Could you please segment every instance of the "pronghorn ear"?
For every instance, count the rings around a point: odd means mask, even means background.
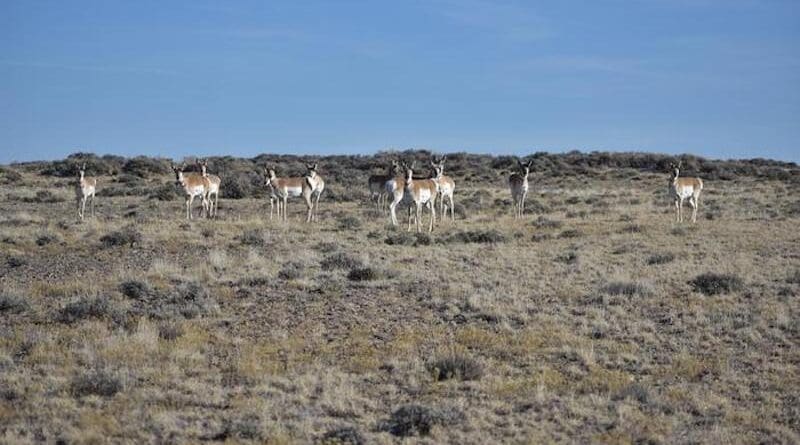
[[[414,169],[416,162],[416,160],[413,160],[410,167],[412,169]]]

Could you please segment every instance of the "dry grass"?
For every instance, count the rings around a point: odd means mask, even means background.
[[[800,267],[796,184],[774,180],[707,181],[697,225],[674,223],[661,175],[641,173],[631,196],[627,179],[556,177],[533,181],[531,213],[523,221],[513,219],[506,189],[459,182],[455,199],[466,218],[439,223],[432,235],[407,234],[387,227],[387,218],[356,202],[323,202],[320,224],[304,225],[301,203],[291,203],[289,224],[265,218],[268,208],[263,200],[222,200],[219,221],[183,220],[180,200],[151,201],[144,196],[98,198],[97,219],[77,223],[67,190],[28,172],[21,172],[21,187],[0,200],[0,357],[0,442],[133,442],[402,443],[409,436],[428,443],[553,442],[600,443],[797,443],[800,439],[800,298]]]

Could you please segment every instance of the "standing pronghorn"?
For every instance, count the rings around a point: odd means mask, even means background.
[[[413,179],[413,173],[414,161],[411,166],[405,165],[405,194],[407,198],[414,202],[416,209],[415,215],[416,219],[417,232],[421,232],[421,224],[422,208],[423,204],[429,208],[431,215],[429,227],[429,232],[432,232],[436,217],[435,204],[439,186],[435,179]],[[410,207],[409,214],[408,230],[411,231],[411,217],[412,215]]]
[[[404,176],[396,176],[389,179],[385,184],[385,192],[387,196],[391,198],[391,202],[389,206],[390,215],[390,219],[393,226],[398,226],[397,216],[396,215],[396,208],[404,198],[406,182]]]
[[[676,218],[677,222],[683,222],[683,214],[682,209],[685,198],[689,198],[689,204],[692,208],[692,222],[696,224],[696,219],[699,202],[699,197],[703,187],[703,182],[700,178],[692,177],[679,177],[682,161],[679,161],[678,165],[670,164],[671,171],[670,186],[670,195],[674,197],[674,201],[676,209]]]
[[[303,195],[309,207],[307,222],[318,219],[319,205],[319,200],[321,195],[324,190],[325,184],[324,179],[317,172],[318,163],[306,164],[308,169],[305,184]],[[312,205],[312,197],[314,201]]]
[[[449,177],[443,174],[446,156],[442,156],[437,162],[435,158],[430,162],[435,172],[435,179],[437,182],[439,187],[440,203],[440,216],[442,220],[446,219],[447,209],[448,205],[446,201],[449,201],[450,212],[452,221],[455,221],[454,210],[453,196],[455,185],[454,181]]]
[[[216,175],[210,175],[207,173],[208,161],[204,159],[198,161],[197,165],[201,168],[202,176],[208,179],[209,189],[207,195],[209,210],[209,217],[216,218],[217,214],[218,206],[219,192],[221,181],[220,177]],[[210,199],[212,194],[214,195],[214,200]]]
[[[281,205],[282,203],[276,191],[276,186],[272,183],[270,170],[266,167],[264,167],[265,179],[264,185],[267,187],[269,193],[270,211],[270,220],[272,220],[274,211],[276,201],[278,205],[278,217],[281,218]]]
[[[185,204],[186,208],[187,219],[193,219],[191,207],[195,197],[200,196],[202,200],[203,213],[208,216],[209,205],[208,202],[208,190],[210,190],[210,183],[209,179],[198,173],[184,173],[185,163],[181,167],[171,166],[176,178],[176,184],[182,187],[186,196]]]
[[[515,217],[519,218],[523,217],[525,201],[529,187],[528,178],[533,161],[532,160],[525,164],[518,160],[518,165],[520,169],[520,173],[512,173],[509,178],[509,184],[515,208]]]
[[[317,164],[309,165],[307,164],[308,172],[306,177],[296,177],[278,178],[275,173],[274,169],[266,169],[265,186],[270,187],[278,199],[278,216],[283,215],[283,219],[287,221],[287,207],[288,197],[304,196],[308,210],[306,222],[311,222],[314,218],[314,208],[318,206],[320,196],[324,189],[325,184],[323,178],[316,172]]]
[[[399,167],[399,164],[397,160],[392,160],[391,163],[387,169],[387,173],[382,175],[371,175],[368,179],[368,183],[371,199],[375,199],[376,205],[376,209],[380,211],[385,208],[385,203],[387,199],[388,195],[386,188],[386,183],[390,180],[395,177],[396,171]]]
[[[91,202],[90,206],[91,216],[94,217],[94,203],[97,183],[97,179],[94,177],[86,177],[85,174],[86,163],[83,163],[79,170],[79,180],[78,185],[76,188],[78,215],[82,221],[84,218],[85,206],[88,198],[91,198]]]

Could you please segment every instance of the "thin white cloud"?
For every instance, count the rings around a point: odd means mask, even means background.
[[[464,26],[482,30],[510,40],[519,41],[534,41],[548,38],[553,36],[554,32],[548,21],[531,10],[514,3],[480,0],[438,0],[428,4],[434,11],[452,22]]]
[[[0,65],[10,67],[58,70],[83,71],[117,73],[131,73],[142,74],[165,75],[177,75],[177,72],[160,68],[152,67],[130,66],[98,65],[62,64],[42,62],[19,61],[1,60]]]
[[[642,62],[632,59],[626,59],[595,56],[573,55],[561,55],[557,56],[550,56],[528,59],[524,64],[527,68],[540,69],[548,69],[570,71],[586,71],[616,73],[631,73],[639,70],[642,66]]]

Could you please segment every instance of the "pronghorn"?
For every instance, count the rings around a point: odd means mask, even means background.
[[[86,177],[85,174],[86,163],[83,163],[79,170],[79,180],[77,188],[76,186],[77,204],[78,216],[82,221],[84,218],[85,206],[88,198],[91,198],[91,202],[90,206],[91,216],[94,217],[94,203],[97,183],[97,179],[94,177]]]
[[[219,192],[221,181],[220,177],[216,175],[210,175],[207,173],[208,161],[204,159],[197,162],[197,163],[201,170],[202,176],[207,178],[209,183],[209,188],[207,195],[209,210],[209,216],[215,218],[217,216]],[[212,201],[211,195],[215,195]]]
[[[270,210],[270,220],[274,219],[273,218],[274,208],[276,201],[278,205],[278,216],[280,219],[281,213],[281,201],[276,191],[275,186],[271,183],[270,174],[269,170],[264,166],[265,178],[265,185],[268,189],[269,194]]]
[[[318,207],[319,199],[325,185],[323,178],[316,173],[317,164],[309,165],[307,164],[308,172],[306,177],[298,177],[278,178],[275,173],[274,169],[265,169],[267,175],[265,179],[265,186],[270,187],[277,197],[278,203],[278,216],[283,215],[283,219],[287,221],[287,205],[288,197],[304,196],[308,210],[306,222],[310,222],[314,217],[314,206]]]
[[[182,187],[186,196],[185,204],[186,208],[187,219],[193,219],[191,207],[195,197],[200,196],[202,200],[203,213],[208,216],[208,191],[210,188],[210,183],[209,179],[198,173],[184,173],[185,163],[181,167],[171,166],[176,178],[176,184]]]
[[[413,179],[413,173],[414,161],[411,166],[405,165],[405,194],[415,205],[416,209],[415,213],[417,232],[421,231],[422,204],[426,205],[430,209],[431,217],[429,227],[429,232],[432,232],[436,217],[435,204],[439,186],[435,179]],[[409,208],[408,230],[411,231],[411,225],[412,209]]]
[[[670,184],[670,195],[674,197],[674,201],[676,209],[676,218],[677,222],[683,222],[683,213],[682,208],[685,199],[689,198],[689,204],[692,208],[692,222],[696,224],[696,219],[699,202],[699,197],[703,187],[703,182],[700,178],[692,177],[679,177],[682,161],[679,161],[678,165],[670,164],[671,171]]]
[[[390,219],[393,226],[397,226],[398,224],[396,213],[396,208],[404,198],[405,192],[405,178],[401,176],[395,176],[394,178],[390,178],[385,184],[385,193],[392,200],[389,206],[390,215]]]
[[[515,217],[519,218],[523,217],[525,201],[529,187],[528,178],[533,161],[532,160],[525,164],[518,160],[518,165],[520,169],[520,172],[511,174],[509,178],[509,184],[515,209]]]
[[[405,171],[406,165],[404,161],[402,164],[398,164],[402,172],[402,174],[389,179],[385,184],[385,192],[392,200],[389,206],[390,214],[390,220],[393,226],[398,226],[398,222],[396,214],[396,209],[399,204],[404,201],[404,198],[408,198],[405,193],[406,187]],[[414,178],[418,180],[425,180],[429,178]],[[405,200],[410,203],[410,198]],[[408,210],[411,211],[410,205]]]
[[[437,182],[439,187],[440,205],[440,216],[442,220],[446,219],[447,209],[448,205],[445,201],[449,201],[450,212],[452,221],[455,221],[454,210],[453,196],[455,185],[454,181],[449,177],[444,175],[444,163],[446,159],[445,155],[437,161],[435,158],[430,162],[435,172],[435,179]]]
[[[387,173],[382,175],[373,175],[368,178],[368,183],[371,199],[375,199],[376,203],[376,209],[380,211],[380,210],[385,208],[385,203],[388,196],[386,188],[386,183],[390,180],[395,177],[395,171],[399,168],[399,164],[397,160],[392,160],[390,165],[387,169]]]

